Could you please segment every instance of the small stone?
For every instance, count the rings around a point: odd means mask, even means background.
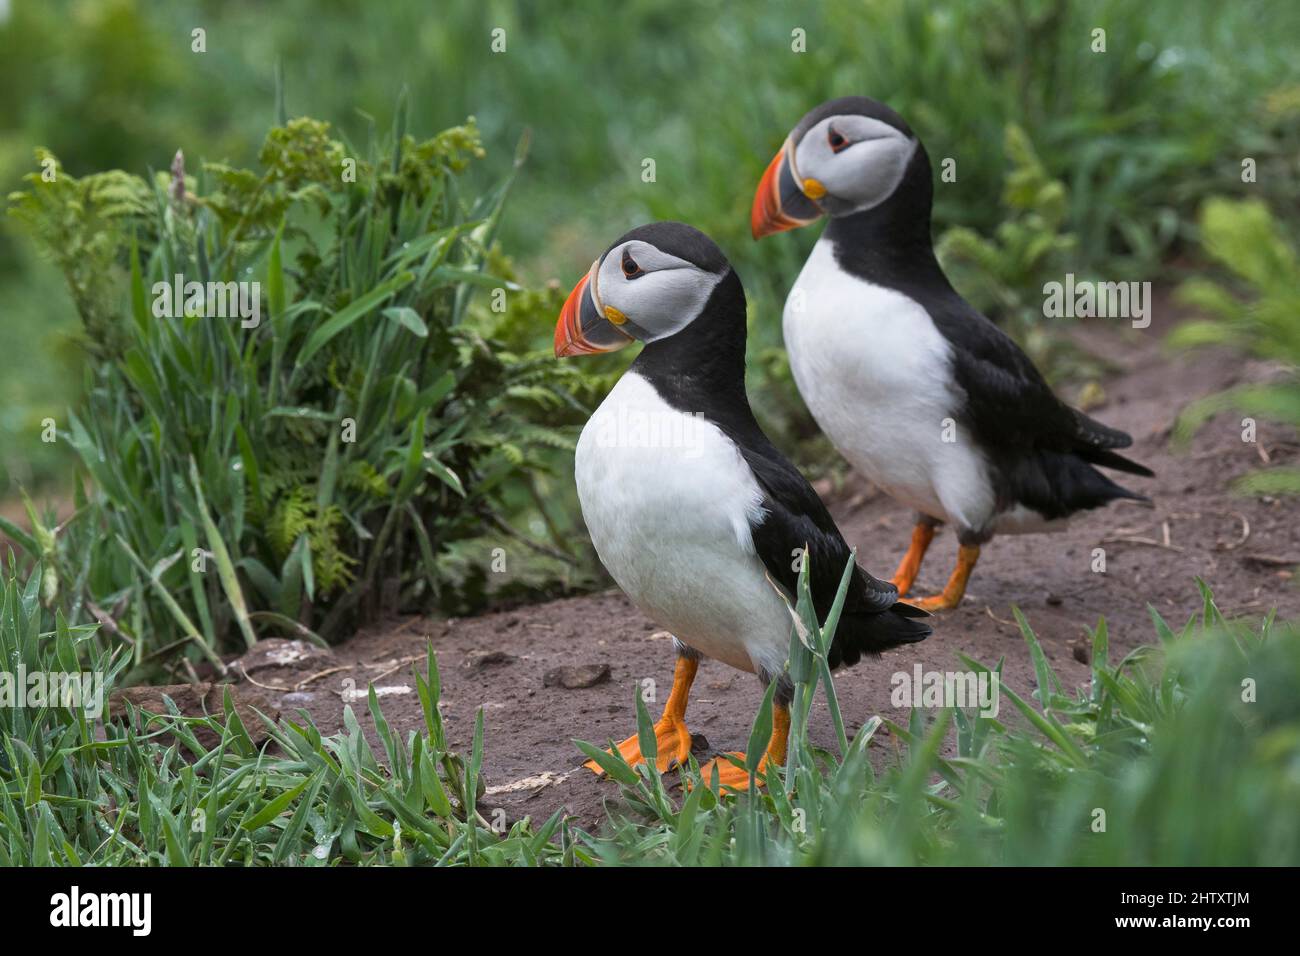
[[[1060,596],[1053,592],[1049,592],[1045,599],[1046,603],[1051,606],[1062,606],[1063,600]]]
[[[584,664],[582,665],[564,665],[548,671],[543,676],[543,687],[562,687],[566,689],[579,689],[592,687],[608,681],[612,675],[608,664]]]
[[[500,650],[481,651],[471,651],[467,656],[463,665],[466,669],[481,670],[491,666],[507,664],[516,660],[516,657]]]
[[[230,665],[235,675],[240,677],[271,669],[282,669],[294,671],[317,671],[328,667],[334,663],[333,652],[305,641],[280,638],[268,638],[260,641]]]
[[[1090,654],[1088,648],[1082,643],[1073,645],[1072,650],[1073,657],[1079,662],[1086,665],[1090,664]]]

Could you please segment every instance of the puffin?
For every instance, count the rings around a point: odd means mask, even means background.
[[[888,495],[917,513],[910,543],[891,580],[904,597],[910,592],[937,527],[953,526],[959,546],[956,566],[941,593],[912,602],[929,611],[958,607],[983,546],[995,535],[1060,530],[1073,514],[1119,499],[1150,500],[1117,484],[1097,466],[1149,478],[1154,472],[1116,452],[1132,443],[1130,435],[1099,422],[1058,398],[1017,343],[955,292],[937,260],[931,239],[932,176],[930,159],[919,138],[896,112],[876,100],[855,96],[830,100],[809,111],[795,126],[764,172],[753,200],[750,225],[755,239],[829,218],[784,304],[783,334],[794,381],[813,418],[846,460]]]
[[[654,729],[659,770],[687,763],[693,741],[685,720],[689,692],[702,656],[759,676],[765,687],[775,680],[773,731],[758,770],[785,763],[793,687],[785,671],[793,619],[786,601],[794,601],[801,560],[807,559],[813,602],[821,619],[829,613],[845,568],[855,557],[814,489],[766,437],[753,415],[745,390],[746,298],[740,278],[714,241],[683,222],[655,222],[630,230],[601,254],[567,297],[556,325],[553,347],[557,358],[611,352],[638,341],[644,346],[584,427],[575,449],[575,480],[583,518],[600,561],[635,606],[672,635],[676,658],[671,691]],[[896,589],[856,565],[827,660],[833,669],[924,639],[930,632],[925,612],[899,601]],[[726,759],[705,764],[705,781],[716,771],[723,791],[748,789],[748,774]],[[616,748],[630,764],[645,762],[635,733]]]

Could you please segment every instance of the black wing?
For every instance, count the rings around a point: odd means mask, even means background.
[[[1073,411],[1056,396],[1031,361],[1010,337],[987,319],[953,292],[927,304],[931,317],[953,349],[954,373],[958,384],[965,392],[967,422],[983,445],[1049,447],[1067,451],[1076,441],[1088,441],[1088,434]]]
[[[750,441],[740,445],[741,452],[764,493],[762,520],[751,526],[756,550],[769,574],[793,599],[796,593],[801,556],[806,552],[811,560],[810,587],[815,607],[822,618],[830,610],[843,573],[853,554],[820,498],[799,471],[764,438],[761,444]],[[845,606],[867,610],[885,610],[897,600],[897,592],[893,585],[877,579],[859,567],[850,584]]]
[[[1055,394],[1029,358],[1009,336],[951,290],[925,304],[935,324],[953,348],[955,378],[966,394],[968,423],[980,443],[989,447],[1028,448],[1077,453],[1128,447],[1133,442],[1130,435],[1100,423],[1065,403]],[[1138,465],[1140,474],[1151,474]]]
[[[770,577],[795,599],[801,555],[808,554],[811,595],[819,620],[824,620],[832,606],[846,565],[854,558],[821,499],[803,477],[760,433],[738,445],[764,493],[764,514],[750,525],[755,548]],[[890,648],[923,640],[932,630],[918,618],[928,617],[927,612],[899,602],[895,585],[878,579],[855,563],[842,612],[828,656],[830,667],[855,664],[863,654],[875,655]]]

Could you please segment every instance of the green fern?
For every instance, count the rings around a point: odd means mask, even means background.
[[[313,568],[320,594],[327,596],[351,583],[354,579],[353,569],[360,561],[345,552],[342,547],[341,534],[346,522],[342,509],[336,505],[330,505],[319,514],[314,516],[308,533],[312,556]]]
[[[391,489],[388,483],[378,471],[368,461],[354,461],[345,468],[340,478],[342,486],[349,489],[365,493],[377,500],[382,500],[390,496]]]
[[[344,512],[335,504],[320,510],[316,501],[314,488],[296,487],[279,496],[267,520],[266,530],[277,560],[283,563],[301,536],[307,536],[313,571],[319,594],[325,597],[353,581],[352,568],[359,562],[343,551],[342,533],[346,526]]]
[[[310,533],[313,525],[314,502],[309,490],[303,487],[295,487],[278,496],[267,520],[266,531],[277,558],[283,561],[301,535]]]
[[[104,358],[119,355],[126,341],[120,311],[132,232],[156,215],[152,190],[143,179],[117,170],[78,178],[70,176],[50,151],[43,148],[36,151],[37,162],[50,173],[33,173],[24,177],[28,189],[10,194],[10,214],[24,225],[63,274],[84,327],[86,342],[93,353]]]

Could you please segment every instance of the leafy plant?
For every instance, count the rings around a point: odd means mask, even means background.
[[[1197,400],[1184,409],[1175,424],[1174,439],[1184,444],[1211,416],[1232,409],[1300,428],[1300,269],[1295,250],[1265,205],[1258,200],[1208,199],[1201,210],[1200,226],[1206,253],[1229,272],[1226,282],[1203,276],[1186,280],[1177,291],[1178,300],[1214,318],[1184,323],[1168,337],[1171,344],[1185,349],[1220,344],[1282,365],[1275,381],[1238,386]],[[1236,486],[1245,493],[1300,494],[1300,470],[1293,466],[1278,466],[1258,471],[1239,480]]]
[[[85,330],[84,342],[99,356],[111,355],[121,347],[122,333],[118,321],[124,284],[114,270],[120,255],[121,236],[147,217],[154,198],[142,179],[116,170],[77,179],[66,174],[49,150],[37,149],[36,158],[43,172],[28,179],[42,187],[14,197],[10,212],[36,234],[37,240],[51,255],[64,276]],[[49,169],[54,177],[47,180],[43,171]]]
[[[136,666],[151,664],[177,646],[214,662],[235,636],[247,644],[269,628],[332,640],[388,608],[463,607],[464,593],[440,566],[454,543],[482,539],[485,527],[510,529],[505,508],[572,438],[579,407],[566,387],[577,374],[541,352],[514,352],[483,335],[490,308],[474,304],[475,290],[486,290],[519,326],[550,325],[555,297],[526,294],[507,276],[485,269],[514,172],[473,202],[460,196],[458,174],[483,154],[474,121],[420,142],[406,133],[403,107],[384,145],[373,133],[365,150],[335,139],[326,123],[300,117],[271,130],[261,152],[262,172],[209,163],[197,177],[186,176],[181,161],[151,184],[120,173],[78,180],[61,171],[52,184],[34,174],[13,208],[68,276],[99,359],[90,369],[85,398],[60,433],[76,450],[91,484],[75,491],[76,517],[61,526],[41,521],[36,530],[60,541],[47,570],[64,583],[71,619],[90,608],[133,646]],[[166,314],[175,275],[204,285],[197,299],[186,289],[183,315]],[[261,317],[211,315],[255,279],[247,301]],[[537,545],[528,535],[515,531],[512,544]],[[66,250],[94,250],[91,260]]]
[[[943,233],[936,244],[936,253],[957,289],[975,306],[1013,335],[1040,366],[1059,375],[1071,353],[1043,317],[1043,288],[1045,281],[1060,281],[1078,242],[1067,229],[1068,193],[1063,183],[1049,175],[1024,130],[1013,123],[1005,129],[1004,147],[1010,166],[1003,185],[1002,201],[1006,214],[989,239],[967,226],[952,226]]]

